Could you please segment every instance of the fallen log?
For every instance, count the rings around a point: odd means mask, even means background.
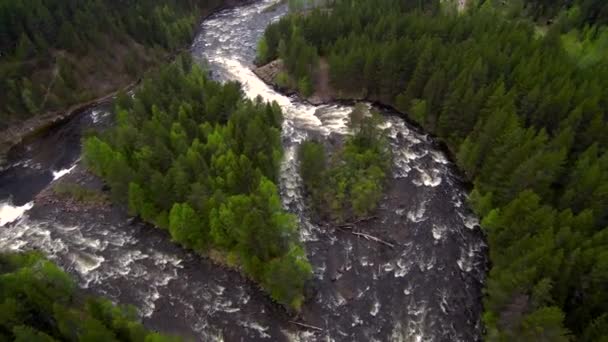
[[[318,331],[323,331],[325,330],[319,327],[314,326],[307,324],[297,322],[293,321],[289,321],[289,323],[300,326],[301,327]]]
[[[354,235],[362,237],[369,241],[375,241],[375,242],[383,244],[389,247],[394,249],[394,245],[381,239],[371,235],[363,233],[357,232],[350,232]]]
[[[379,218],[376,216],[370,216],[368,217],[364,217],[352,222],[348,222],[343,224],[337,225],[338,228],[351,229],[357,224]]]

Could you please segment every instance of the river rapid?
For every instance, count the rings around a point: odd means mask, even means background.
[[[204,341],[473,341],[481,339],[482,290],[486,269],[486,246],[476,218],[466,206],[466,192],[453,165],[430,137],[407,123],[396,113],[383,111],[394,160],[393,174],[375,219],[358,224],[355,229],[394,244],[394,248],[313,222],[303,197],[296,150],[300,143],[312,137],[324,137],[330,146],[348,134],[347,122],[351,107],[337,104],[312,106],[294,97],[284,96],[263,82],[251,71],[257,43],[267,25],[287,13],[286,5],[269,12],[264,10],[276,1],[266,0],[218,12],[202,23],[191,49],[193,56],[205,62],[213,77],[221,81],[240,81],[247,96],[277,102],[283,110],[285,119],[282,132],[285,154],[281,170],[280,187],[284,207],[299,217],[302,237],[315,272],[308,299],[299,317],[291,317],[249,281],[173,244],[165,232],[128,219],[123,208],[74,208],[65,203],[40,200],[40,192],[50,184],[61,179],[102,187],[101,181],[85,172],[79,163],[81,136],[88,129],[99,129],[111,124],[112,116],[108,105],[87,109],[69,121],[13,151],[9,159],[10,166],[0,172],[0,251],[41,250],[76,277],[80,286],[91,294],[104,295],[119,303],[133,304],[139,309],[147,327]],[[320,329],[305,329],[291,321],[308,324]]]

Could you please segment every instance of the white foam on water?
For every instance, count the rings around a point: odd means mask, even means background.
[[[174,267],[180,268],[184,267],[181,264],[182,260],[176,256],[174,255],[164,254],[158,251],[154,251],[152,257],[156,266],[161,266],[161,268],[165,268],[169,265],[173,266]]]
[[[91,112],[90,116],[92,120],[95,124],[108,115],[109,115],[109,112],[96,109]],[[134,93],[130,95],[133,99],[134,96]]]
[[[315,331],[306,330],[290,331],[282,329],[281,332],[284,334],[288,341],[293,342],[300,342],[315,341],[319,340],[316,335],[319,332]],[[328,336],[322,340],[328,342],[332,342],[336,341]]]
[[[28,211],[34,206],[33,202],[28,203],[22,206],[15,206],[8,202],[0,202],[0,227],[14,222],[18,220]]]
[[[474,243],[470,242],[466,248],[461,248],[460,253],[460,257],[457,261],[458,266],[462,271],[467,272],[472,271],[475,265],[475,258],[477,254],[481,252],[483,245],[482,243]]]
[[[389,262],[380,266],[379,264],[379,269],[383,270],[385,273],[389,273],[395,270],[395,265],[393,263]]]
[[[198,55],[212,63],[212,72],[221,79],[241,82],[244,94],[253,99],[259,96],[266,101],[275,101],[283,110],[282,140],[284,144],[284,158],[282,162],[279,183],[283,207],[298,216],[300,223],[300,236],[303,241],[315,241],[323,239],[331,245],[343,241],[342,237],[331,234],[310,222],[303,194],[297,155],[298,145],[313,135],[348,134],[348,116],[352,109],[348,106],[332,105],[313,106],[277,92],[257,77],[251,70],[250,58],[256,46],[246,39],[238,39],[261,33],[260,28],[247,21],[275,1],[267,1],[259,6],[255,5],[233,12],[222,13],[203,24],[203,34],[197,37],[194,48]],[[393,339],[386,335],[386,340],[405,341],[430,341],[439,332],[433,329],[435,314],[430,308],[435,308],[443,298],[432,298],[428,303],[418,296],[418,289],[407,279],[411,271],[426,271],[435,268],[438,273],[445,269],[444,260],[433,251],[416,250],[416,246],[409,246],[407,252],[388,262],[353,256],[352,245],[347,245],[340,251],[345,254],[344,262],[336,273],[328,276],[335,280],[352,272],[371,272],[374,281],[393,273],[399,283],[395,285],[406,296],[403,304],[408,308],[407,317],[399,317]],[[410,181],[420,187],[420,191],[434,195],[443,191],[444,187],[433,189],[440,186],[443,180],[450,182],[448,161],[445,153],[431,149],[429,137],[408,126],[401,118],[388,116],[381,127],[386,128],[393,155],[393,178],[408,178],[407,185],[412,188]],[[437,225],[434,216],[425,217],[430,210],[430,204],[424,202],[410,207],[398,208],[394,213],[415,223],[429,220],[429,228],[422,224],[408,224],[413,229],[420,229],[424,226],[426,230],[422,232],[431,244],[446,240],[448,227]],[[369,286],[365,289],[356,286],[357,300],[366,295],[367,310],[379,321],[385,320],[391,304],[384,301]],[[289,328],[283,331],[289,340],[302,341],[332,340],[344,334],[330,323],[327,333],[295,331]],[[213,305],[205,309],[207,313],[217,311],[230,312],[236,308],[230,302],[216,296],[229,296],[230,290],[219,291],[212,285],[199,295],[208,296]],[[350,309],[342,295],[337,290],[319,294],[318,302],[331,312],[342,311]],[[324,264],[315,269],[315,278],[324,279],[328,267]],[[194,320],[205,322],[204,330],[213,329],[203,316]],[[363,323],[358,316],[353,316],[353,327]],[[313,255],[319,251],[312,247],[308,252]],[[455,267],[454,260],[450,260],[450,266]],[[373,340],[375,336],[367,336],[367,340]],[[345,339],[354,338],[344,333]],[[247,323],[251,319],[239,319]],[[454,228],[463,229],[459,224]]]
[[[448,164],[449,162],[446,157],[444,153],[439,151],[430,151],[432,158],[435,162],[442,164]]]
[[[330,306],[335,310],[335,309],[344,305],[347,303],[346,299],[338,292],[334,292],[331,297],[329,301]]]
[[[419,179],[414,179],[412,182],[417,186],[435,187],[439,186],[442,182],[441,171],[437,169],[432,169],[429,171],[424,170],[419,167],[415,167],[419,174]]]
[[[289,97],[277,92],[254,74],[252,70],[240,61],[228,57],[220,56],[211,56],[210,60],[214,63],[222,66],[224,70],[230,74],[230,79],[235,80],[240,82],[247,97],[254,99],[260,96],[264,101],[275,102],[283,109],[284,118],[292,122],[294,126],[298,128],[315,130],[327,135],[333,132],[344,134],[348,132],[348,126],[347,126],[349,115],[352,109],[350,107],[333,105],[314,106],[295,102]],[[315,114],[320,113],[326,113],[324,122]]]
[[[379,313],[381,306],[380,302],[376,300],[373,305],[371,310],[370,311],[370,315],[374,317]]]
[[[53,181],[55,181],[59,179],[68,174],[74,170],[76,166],[76,164],[75,164],[69,168],[60,170],[58,171],[53,171]]]
[[[394,273],[394,277],[397,278],[405,277],[405,275],[407,275],[411,269],[413,265],[413,263],[409,260],[404,258],[400,258],[396,263],[397,268]]]
[[[352,321],[351,326],[353,327],[358,326],[363,324],[364,322],[358,315],[354,314],[352,316]]]
[[[428,256],[422,253],[420,253],[415,255],[415,260],[418,267],[421,272],[424,272],[430,270],[435,266],[436,261],[436,257],[433,253],[429,256]]]
[[[150,293],[143,293],[142,295],[144,296],[142,305],[141,310],[142,315],[145,317],[151,317],[153,314],[156,308],[156,306],[155,302],[160,298],[160,294],[156,288],[152,288]]]
[[[411,295],[411,294],[413,290],[413,285],[410,283],[408,283],[408,284],[403,290],[404,295],[408,296]]]
[[[423,201],[418,203],[416,208],[413,210],[408,211],[407,217],[410,221],[414,223],[418,223],[427,220],[428,218],[424,216],[426,212],[426,209],[427,201]]]
[[[464,225],[469,229],[474,229],[480,225],[480,223],[479,218],[473,215],[465,215],[459,212],[458,213],[458,214],[462,220]]]
[[[449,292],[447,289],[441,289],[438,291],[438,295],[440,299],[440,307],[443,313],[446,314],[448,313],[449,306],[448,302]]]
[[[259,334],[261,338],[268,339],[272,337],[266,332],[269,330],[269,327],[265,327],[260,324],[257,322],[240,322],[239,324],[244,327],[255,331]]]
[[[433,224],[432,231],[433,238],[437,241],[438,241],[442,240],[447,230],[447,227],[443,225],[435,224]]]
[[[313,265],[314,267],[314,273],[315,277],[319,280],[323,280],[324,279],[327,268],[326,264],[324,261],[321,265],[317,266]]]

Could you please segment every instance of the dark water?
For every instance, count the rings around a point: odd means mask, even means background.
[[[7,160],[8,166],[0,171],[0,226],[17,218],[27,209],[31,207],[31,203],[37,194],[55,180],[66,174],[69,169],[79,160],[81,151],[81,138],[89,129],[98,128],[110,122],[108,113],[110,105],[104,104],[93,108],[84,110],[65,122],[60,124],[23,144],[17,146],[10,151]]]
[[[471,341],[480,339],[481,288],[485,272],[485,245],[476,220],[466,206],[466,195],[454,172],[454,167],[426,135],[409,126],[396,115],[385,113],[385,124],[394,155],[394,173],[377,215],[378,219],[360,224],[357,229],[393,244],[394,248],[311,222],[302,195],[295,150],[300,143],[313,135],[338,140],[348,133],[346,122],[351,108],[339,105],[311,106],[275,92],[250,72],[257,42],[265,27],[285,13],[285,7],[267,14],[262,10],[274,1],[262,1],[216,14],[204,22],[192,48],[193,55],[206,60],[213,76],[220,80],[239,80],[248,96],[279,102],[285,114],[283,133],[285,155],[281,175],[281,194],[285,207],[300,217],[301,231],[315,274],[311,295],[299,319],[322,330],[304,330],[289,322],[291,318],[248,281],[172,244],[164,233],[143,224],[128,224],[124,213],[118,207],[106,210],[82,209],[71,210],[63,205],[37,205],[14,223],[0,229],[0,250],[35,249],[43,250],[79,279],[80,285],[93,293],[105,295],[117,301],[137,305],[150,328],[192,336],[199,340],[248,341],[252,340],[335,341]],[[34,195],[54,179],[53,171],[69,169],[79,156],[79,142],[82,130],[95,125],[93,118],[106,117],[107,108],[98,108],[86,113],[27,146],[16,154],[15,165],[0,175],[0,198],[12,198],[12,205],[4,204],[0,217],[17,217]],[[75,181],[91,184],[99,182],[77,168],[66,176]]]
[[[95,124],[96,117],[93,112],[97,113],[105,108],[101,107],[79,113],[66,122],[46,132],[32,141],[23,145],[19,145],[10,151],[8,158],[9,167],[0,172],[0,201],[5,201],[11,198],[14,205],[21,206],[32,200],[34,196],[47,186],[55,178],[53,173],[71,167],[80,155],[80,143],[82,132]]]

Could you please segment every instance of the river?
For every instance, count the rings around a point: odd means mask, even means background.
[[[394,159],[393,175],[375,219],[358,225],[356,229],[392,242],[394,248],[313,223],[303,199],[295,150],[300,143],[313,136],[335,141],[348,134],[347,121],[351,107],[337,104],[314,106],[276,92],[251,72],[257,42],[267,25],[286,13],[286,5],[271,12],[264,11],[273,1],[266,0],[218,12],[203,22],[192,46],[192,54],[206,63],[213,77],[221,81],[234,80],[241,82],[246,96],[279,102],[285,117],[282,134],[286,154],[281,168],[280,187],[284,207],[299,217],[301,233],[315,276],[309,298],[297,320],[321,329],[305,329],[289,321],[295,320],[237,272],[226,270],[173,244],[165,233],[144,224],[128,220],[123,208],[70,208],[64,203],[42,203],[34,198],[48,185],[62,178],[95,184],[98,180],[83,171],[79,163],[81,137],[89,129],[99,129],[111,124],[112,116],[109,105],[88,109],[62,125],[12,151],[7,168],[0,172],[0,240],[0,251],[37,249],[44,252],[76,277],[80,286],[89,293],[107,296],[117,302],[136,305],[147,327],[204,341],[319,341],[473,341],[481,339],[482,290],[486,269],[486,246],[476,218],[466,206],[466,192],[454,166],[428,135],[409,125],[395,113],[383,111]]]

